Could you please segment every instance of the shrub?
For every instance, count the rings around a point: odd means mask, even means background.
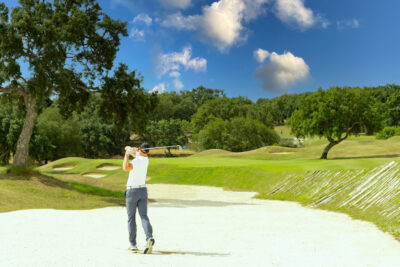
[[[376,139],[387,139],[393,136],[400,136],[400,127],[398,126],[388,126],[383,129],[376,135]]]

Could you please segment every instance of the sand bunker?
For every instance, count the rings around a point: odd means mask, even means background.
[[[149,215],[154,231],[155,240],[154,255],[145,255],[133,254],[128,251],[127,215],[124,207],[118,207],[88,210],[71,210],[31,209],[0,213],[0,266],[83,266],[87,267],[110,266],[122,267],[131,266],[172,266],[176,267],[197,266],[227,266],[330,267],[400,266],[400,243],[388,234],[381,232],[373,224],[352,219],[347,215],[302,207],[298,203],[252,199],[255,193],[247,192],[229,192],[219,188],[169,185],[148,185],[149,196],[157,201],[149,205]],[[138,247],[143,249],[145,245],[145,238],[137,212],[137,236]]]
[[[93,178],[97,178],[96,179],[105,177],[106,176],[105,174],[97,173],[87,173],[82,176]]]
[[[63,166],[59,166],[53,167],[53,170],[59,171],[63,171],[72,169],[76,166],[74,165],[61,165]]]
[[[293,152],[272,152],[269,154],[291,154],[295,152]]]
[[[102,164],[96,167],[96,168],[100,170],[113,170],[120,169],[121,167],[116,165],[110,164]]]

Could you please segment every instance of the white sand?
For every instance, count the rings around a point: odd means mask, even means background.
[[[84,174],[83,176],[92,178],[96,178],[96,179],[105,177],[106,176],[105,174],[93,173],[86,173],[88,174]]]
[[[114,165],[102,165],[99,167],[97,167],[97,169],[102,170],[113,170],[120,169],[121,167]]]
[[[53,167],[53,170],[59,171],[63,171],[72,169],[76,166],[72,165],[65,165],[63,166],[57,167]]]
[[[150,185],[149,196],[158,202],[149,205],[149,216],[153,226],[156,243],[154,255],[143,255],[133,254],[127,251],[128,243],[126,213],[124,208],[109,208],[79,211],[41,210],[25,210],[0,214],[0,266],[176,266],[308,266],[350,266],[400,266],[400,243],[394,240],[390,235],[383,233],[370,223],[352,220],[347,215],[305,208],[295,203],[275,201],[266,201],[251,199],[252,193],[227,192],[216,188],[183,186]],[[138,217],[138,246],[144,248],[144,234]]]
[[[272,152],[269,154],[291,154],[294,152]]]

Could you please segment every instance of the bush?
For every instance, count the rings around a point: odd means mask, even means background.
[[[383,129],[376,135],[376,139],[387,139],[393,136],[400,136],[400,127],[398,126],[388,126]]]
[[[260,122],[256,120],[237,117],[229,121],[225,121],[221,119],[215,119],[210,122],[195,136],[195,140],[200,144],[203,149],[223,149],[235,152],[238,152],[250,150],[280,142],[279,141],[280,137],[274,130],[270,129]]]

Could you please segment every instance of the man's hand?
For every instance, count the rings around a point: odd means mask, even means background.
[[[135,147],[126,146],[125,149],[126,153],[125,151],[125,155],[132,155],[133,157],[136,156],[136,153],[138,149]]]

